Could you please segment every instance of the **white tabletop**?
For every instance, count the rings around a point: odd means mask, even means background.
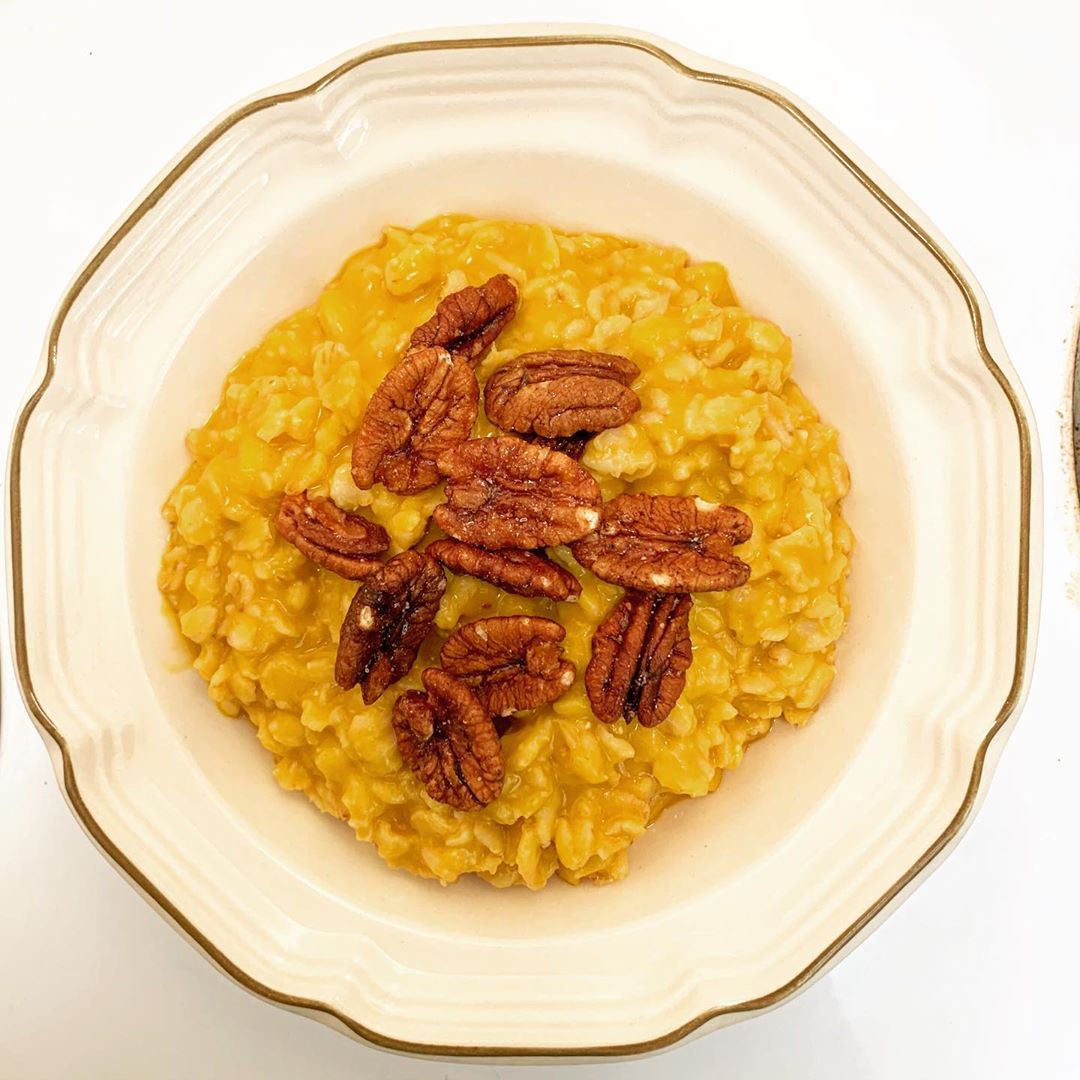
[[[633,2],[329,2],[229,4],[215,0],[156,6],[137,0],[84,3],[0,0],[0,327],[0,424],[6,431],[37,359],[50,311],[83,257],[178,146],[236,100],[374,36],[440,24],[529,20],[618,22],[651,30],[784,83],[831,119],[887,171],[941,227],[985,286],[1015,365],[1033,401],[1043,445],[1048,514],[1043,612],[1037,666],[1029,703],[1005,754],[980,816],[955,854],[870,940],[804,996],[763,1018],[717,1033],[661,1058],[597,1067],[590,1077],[867,1078],[1066,1078],[1080,1075],[1080,1051],[1072,1035],[1080,938],[1076,831],[1080,830],[1080,727],[1074,689],[1080,656],[1080,593],[1075,526],[1062,463],[1059,428],[1080,270],[1080,13],[1062,0],[1029,0],[992,19],[995,1],[911,0],[900,6],[845,0],[685,4]],[[5,651],[0,736],[0,1080],[154,1080],[523,1077],[527,1070],[411,1061],[374,1051],[249,996],[208,965],[144,903],[92,847],[63,804],[43,746],[21,705]]]

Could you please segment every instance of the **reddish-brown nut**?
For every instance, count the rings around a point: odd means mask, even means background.
[[[391,685],[409,671],[436,615],[446,584],[444,572],[436,561],[424,553],[408,550],[392,558],[362,583],[353,598],[341,628],[336,662],[335,677],[338,685],[347,690],[360,683],[364,702],[370,705]]]
[[[565,454],[576,461],[580,461],[584,454],[592,437],[593,433],[589,432],[582,432],[574,435],[562,437],[544,437],[532,433],[522,434],[522,438],[531,443]]]
[[[478,287],[470,286],[449,295],[440,301],[432,318],[414,330],[411,337],[411,349],[438,346],[463,357],[475,366],[484,353],[515,313],[518,294],[517,287],[507,275],[499,274]]]
[[[686,672],[692,661],[692,647],[689,626],[691,599],[688,595],[660,595],[631,591],[626,594],[596,630],[592,644],[592,655],[585,673],[586,690],[596,716],[603,722],[635,718],[645,727],[656,726],[668,716],[685,686]]]
[[[352,476],[357,486],[365,490],[378,481],[396,493],[411,494],[437,484],[440,478],[435,462],[440,453],[468,438],[478,412],[479,387],[469,364],[438,347],[413,351],[391,369],[373,394],[354,440],[352,452]]]
[[[421,675],[427,693],[407,691],[394,703],[392,723],[401,756],[405,764],[422,782],[431,798],[463,811],[478,809],[494,801],[501,792],[504,778],[504,765],[499,737],[489,714],[469,688],[449,674],[437,668],[429,668]]]
[[[531,549],[562,544],[586,536],[599,523],[601,498],[598,483],[585,469],[565,455],[509,436],[470,440],[446,451],[438,459],[439,471],[448,478],[445,503],[435,508],[434,520],[450,537],[490,549],[512,548]]]
[[[547,438],[567,437],[583,432],[594,433],[623,424],[639,409],[640,401],[629,385],[641,372],[634,363],[618,355],[578,350],[548,350],[519,355],[491,375],[484,389],[485,410],[489,419],[503,429],[522,434],[531,432]]]
[[[439,652],[443,667],[471,688],[491,714],[501,716],[551,703],[563,694],[573,682],[576,670],[573,664],[562,657],[561,643],[565,636],[564,627],[550,619],[526,616],[499,616],[468,623],[451,633]]]
[[[280,534],[313,562],[349,579],[357,580],[367,576],[381,565],[379,560],[370,557],[386,550],[389,545],[389,537],[381,526],[359,515],[345,512],[328,498],[310,495],[306,492],[283,496],[275,520],[275,526]]]
[[[575,557],[601,579],[626,587],[650,592],[679,593],[732,589],[746,583],[751,568],[732,553],[732,546],[749,540],[753,526],[748,516],[737,508],[710,503],[693,497],[636,494],[620,496],[605,504],[597,531],[572,545]]]
[[[474,545],[451,539],[441,539],[428,544],[427,552],[454,573],[467,574],[495,585],[511,593],[528,597],[544,597],[559,601],[574,599],[581,594],[581,586],[573,575],[540,553],[515,549],[490,550]]]

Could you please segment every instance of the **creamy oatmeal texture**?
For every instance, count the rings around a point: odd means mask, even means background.
[[[570,882],[616,880],[627,874],[627,848],[676,797],[706,795],[778,719],[800,726],[810,719],[833,681],[835,647],[848,615],[845,585],[853,539],[840,511],[849,480],[837,437],[791,380],[791,342],[776,326],[740,308],[721,264],[689,262],[685,252],[603,235],[561,233],[545,225],[476,220],[449,214],[411,230],[388,228],[379,244],[354,254],[314,304],[279,323],[228,375],[220,403],[206,424],[187,435],[193,462],[164,505],[170,533],[158,580],[215,703],[228,716],[248,718],[273,759],[276,778],[371,841],[389,864],[446,882],[472,872],[495,884],[540,887],[555,874]],[[356,488],[350,474],[350,440],[376,387],[442,296],[502,272],[520,287],[521,306],[476,370],[481,382],[520,353],[551,349],[584,349],[625,356],[641,369],[632,386],[642,405],[627,423],[594,436],[582,459],[608,499],[629,492],[693,496],[746,511],[754,534],[737,552],[752,568],[749,582],[727,592],[697,593],[689,616],[694,654],[683,693],[667,719],[655,727],[596,719],[582,684],[594,631],[624,592],[590,575],[564,547],[549,552],[582,586],[580,597],[561,602],[516,596],[464,574],[450,574],[435,626],[410,673],[370,706],[333,682],[338,632],[357,584],[313,563],[277,533],[272,523],[283,495],[310,490],[385,527],[391,554],[442,535],[427,523],[443,497],[441,485],[409,496]],[[416,690],[451,632],[462,623],[507,613],[546,616],[565,626],[564,654],[577,666],[577,680],[557,702],[519,715],[502,738],[506,782],[501,795],[485,808],[463,812],[431,800],[402,761],[390,720],[394,702],[403,691]],[[498,433],[481,412],[474,435]]]

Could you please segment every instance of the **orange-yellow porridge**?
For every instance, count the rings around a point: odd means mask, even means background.
[[[216,410],[186,438],[193,461],[164,505],[170,533],[158,580],[214,702],[227,716],[248,718],[271,756],[278,781],[345,822],[392,865],[447,882],[472,872],[495,884],[541,887],[555,874],[570,882],[616,880],[626,875],[628,848],[676,797],[707,795],[777,719],[801,726],[811,718],[834,680],[834,651],[847,617],[845,586],[853,540],[840,508],[850,482],[837,437],[791,379],[791,342],[778,327],[740,308],[720,263],[691,262],[684,251],[605,235],[563,233],[548,226],[446,215],[413,229],[387,228],[378,244],[355,253],[312,305],[281,321],[229,373]],[[540,349],[593,350],[628,358],[641,372],[632,385],[641,405],[628,422],[594,435],[581,460],[608,500],[627,492],[690,496],[745,511],[754,530],[737,555],[751,567],[749,581],[728,591],[695,593],[689,619],[693,656],[682,692],[667,718],[657,725],[597,719],[582,681],[594,632],[624,591],[584,570],[565,546],[547,553],[582,584],[581,597],[560,601],[516,596],[466,574],[450,573],[434,626],[410,672],[372,704],[334,684],[338,632],[358,584],[310,561],[274,529],[282,495],[308,490],[384,526],[392,554],[442,536],[429,520],[444,496],[441,483],[411,496],[355,486],[350,469],[351,441],[373,393],[443,296],[505,273],[518,287],[520,307],[475,371],[481,383],[515,356]],[[515,716],[501,739],[505,777],[500,796],[484,807],[463,812],[431,798],[401,757],[390,717],[399,694],[417,689],[451,630],[473,620],[508,614],[547,616],[566,629],[562,647],[577,676],[557,701]],[[498,434],[481,411],[473,436]]]

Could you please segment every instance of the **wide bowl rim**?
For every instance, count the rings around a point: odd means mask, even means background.
[[[1026,691],[1035,610],[1031,603],[1032,577],[1038,574],[1032,550],[1033,476],[1037,467],[1030,418],[1022,392],[996,361],[987,344],[980,292],[948,248],[904,208],[806,108],[772,85],[740,73],[699,68],[687,63],[651,36],[568,27],[566,33],[504,33],[498,28],[478,36],[403,38],[353,51],[328,69],[293,80],[301,85],[252,97],[223,116],[192,142],[108,233],[65,292],[49,324],[44,351],[44,370],[17,416],[9,454],[9,565],[11,576],[11,611],[16,677],[24,703],[46,741],[72,812],[101,851],[194,945],[243,988],[273,1003],[295,1011],[319,1014],[376,1047],[404,1053],[442,1057],[545,1058],[602,1058],[640,1055],[671,1047],[719,1017],[758,1012],[777,1006],[808,984],[842,954],[961,834],[979,800],[989,751],[1018,709]],[[278,990],[251,976],[186,917],[180,907],[161,892],[96,820],[83,800],[67,740],[39,702],[28,660],[23,582],[21,471],[23,445],[29,422],[55,374],[61,328],[76,300],[111,253],[209,147],[245,118],[274,106],[313,95],[356,68],[384,57],[435,50],[575,46],[613,46],[645,52],[686,78],[745,91],[771,101],[799,123],[926,249],[962,292],[979,356],[1007,399],[1017,427],[1021,476],[1016,652],[1012,679],[1004,702],[977,748],[964,798],[944,830],[903,875],[799,973],[767,995],[707,1010],[663,1035],[638,1042],[583,1047],[473,1046],[414,1042],[384,1035],[327,1003]]]

